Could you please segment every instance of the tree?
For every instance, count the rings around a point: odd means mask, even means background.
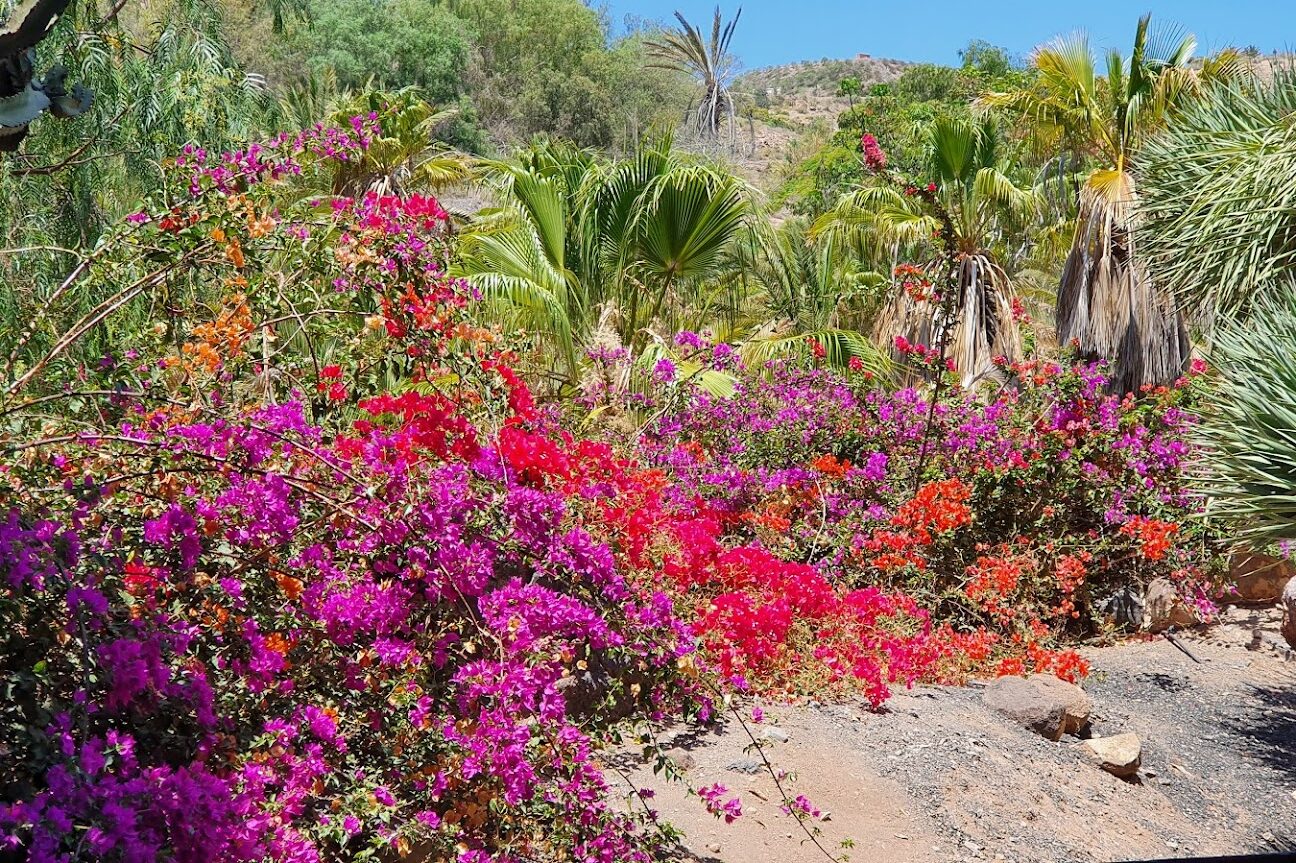
[[[698,133],[711,138],[718,138],[723,123],[728,122],[731,139],[736,131],[735,103],[730,87],[736,62],[729,50],[736,26],[741,16],[741,7],[729,23],[725,25],[718,5],[714,12],[710,40],[705,40],[699,28],[689,22],[680,12],[675,12],[681,29],[663,34],[658,40],[648,42],[649,54],[655,58],[657,67],[680,71],[693,77],[702,85],[702,92],[692,113],[691,124]]]
[[[591,152],[560,143],[542,143],[523,150],[514,162],[484,162],[483,177],[499,194],[502,208],[486,211],[463,235],[461,272],[490,299],[503,306],[522,324],[543,330],[572,380],[579,368],[578,347],[586,346],[600,319],[613,318],[619,341],[636,352],[647,342],[650,325],[672,326],[688,313],[705,285],[725,273],[736,243],[754,215],[753,191],[726,170],[689,160],[673,150],[670,137],[647,143],[630,158],[601,162]]]
[[[849,101],[850,110],[853,111],[855,104],[855,97],[861,94],[862,90],[862,84],[858,78],[853,76],[842,79],[839,84],[838,91],[839,95],[847,97]]]
[[[905,249],[920,257],[942,251],[921,266],[922,273],[901,271],[905,287],[897,292],[877,322],[878,335],[888,343],[897,336],[930,347],[945,343],[966,387],[993,374],[995,356],[1014,358],[1021,355],[1021,335],[1013,314],[1011,281],[1004,266],[1037,202],[1035,192],[1014,182],[1011,162],[1002,150],[1002,138],[993,122],[941,117],[927,128],[927,175],[936,181],[921,194],[915,186],[903,190],[888,182],[867,185],[843,196],[835,208],[815,223],[815,235],[823,241],[845,242],[859,249]],[[930,291],[941,291],[949,283],[958,295],[943,304]],[[953,249],[937,250],[932,238],[944,234]]]
[[[1040,73],[1036,87],[984,94],[978,102],[984,108],[1004,108],[1031,124],[1037,140],[1046,148],[1060,147],[1074,153],[1092,154],[1099,164],[1086,179],[1079,196],[1079,218],[1058,290],[1056,320],[1059,341],[1077,342],[1084,355],[1111,362],[1111,386],[1120,391],[1138,391],[1143,385],[1166,383],[1182,373],[1190,351],[1186,326],[1172,296],[1153,282],[1135,245],[1139,195],[1132,165],[1144,140],[1180,105],[1202,91],[1207,81],[1234,76],[1240,69],[1232,52],[1224,52],[1197,68],[1190,65],[1196,43],[1192,35],[1149,35],[1150,15],[1138,21],[1130,56],[1111,50],[1107,56],[1106,77],[1099,75],[1085,34],[1062,37],[1035,50],[1031,63]]]
[[[1269,84],[1246,82],[1219,91],[1185,109],[1164,132],[1147,141],[1140,156],[1138,175],[1142,192],[1140,237],[1152,273],[1196,319],[1209,327],[1228,318],[1246,318],[1257,302],[1289,293],[1296,279],[1296,135],[1290,119],[1296,112],[1296,74],[1284,70]]]
[[[368,0],[314,0],[311,10],[312,26],[296,28],[277,52],[282,55],[282,73],[290,84],[304,79],[307,73],[333,70],[342,89],[360,88],[370,84],[384,90],[410,86],[420,87],[428,100],[438,104],[452,104],[465,94],[473,45],[466,25],[438,0],[392,0],[378,4]]]

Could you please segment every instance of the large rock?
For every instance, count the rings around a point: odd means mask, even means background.
[[[1054,676],[1045,674],[1033,676],[1029,680],[1064,702],[1065,712],[1064,733],[1077,735],[1088,726],[1092,709],[1092,699],[1080,687],[1066,682]]]
[[[1290,647],[1296,651],[1296,576],[1287,582],[1281,596],[1281,603],[1283,614],[1281,632]]]
[[[1160,633],[1172,627],[1182,627],[1189,626],[1197,622],[1196,616],[1182,601],[1173,583],[1165,578],[1156,578],[1148,586],[1143,607],[1143,626],[1153,633]]]
[[[1230,557],[1230,575],[1231,589],[1226,589],[1224,596],[1225,600],[1243,604],[1270,604],[1278,601],[1286,584],[1296,575],[1296,566],[1291,561],[1251,552],[1237,552]]]
[[[1141,742],[1135,733],[1125,733],[1119,735],[1089,739],[1082,742],[1081,747],[1092,761],[1106,771],[1121,777],[1130,777],[1137,773],[1141,762]]]
[[[1088,723],[1091,706],[1090,698],[1078,687],[1047,675],[1038,675],[1030,678],[1011,676],[1000,677],[987,686],[983,695],[983,702],[993,710],[1053,741],[1059,740],[1064,732],[1077,733]]]

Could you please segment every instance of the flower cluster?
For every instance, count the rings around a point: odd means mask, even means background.
[[[0,621],[10,636],[1,677],[12,706],[0,727],[0,771],[11,780],[0,809],[0,846],[31,861],[98,860],[310,861],[410,854],[469,863],[538,859],[649,861],[658,838],[650,823],[613,803],[596,754],[603,735],[625,717],[654,720],[707,713],[692,635],[669,596],[637,567],[623,513],[651,481],[601,443],[576,438],[553,425],[493,341],[466,318],[475,295],[446,274],[446,213],[433,199],[372,196],[320,205],[275,195],[302,155],[343,162],[366,143],[368,120],[346,132],[322,130],[215,158],[195,149],[181,157],[194,176],[191,199],[131,223],[121,240],[122,267],[136,266],[139,237],[209,284],[234,288],[176,357],[160,335],[142,333],[138,364],[101,363],[108,385],[96,426],[78,419],[52,438],[44,416],[4,441],[0,492]],[[333,326],[329,361],[268,346],[306,326]],[[386,391],[374,366],[401,370],[401,386]],[[331,313],[315,319],[311,296]]]
[[[879,173],[886,169],[887,163],[887,157],[873,134],[864,133],[861,138],[861,148],[866,166],[872,173]]]
[[[695,598],[704,652],[723,668],[774,687],[817,688],[832,680],[854,681],[879,704],[889,682],[957,678],[969,672],[1048,671],[1070,679],[1084,674],[1087,666],[1065,642],[1109,625],[1100,608],[1109,595],[1170,575],[1189,598],[1210,596],[1214,540],[1192,516],[1201,503],[1187,484],[1189,405],[1198,385],[1196,375],[1139,399],[1107,396],[1100,367],[1027,362],[1001,365],[1010,385],[989,403],[951,386],[934,406],[921,390],[881,390],[870,380],[785,363],[741,376],[731,399],[698,392],[677,411],[662,416],[638,444],[638,456],[673,478],[661,495],[675,514],[690,517],[663,569],[683,599]]]

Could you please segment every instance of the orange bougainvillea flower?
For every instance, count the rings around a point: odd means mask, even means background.
[[[1179,531],[1179,524],[1138,516],[1133,518],[1121,527],[1120,531],[1122,535],[1134,538],[1140,543],[1140,553],[1145,559],[1153,561],[1163,559],[1170,547],[1174,537]]]
[[[840,460],[831,454],[825,454],[810,462],[809,467],[813,468],[826,476],[837,478],[843,477],[849,470],[852,464],[847,460]]]
[[[930,534],[948,531],[967,525],[972,522],[972,511],[967,502],[971,499],[972,491],[964,482],[957,478],[923,484],[912,498],[900,506],[892,520],[893,525],[910,529],[925,542],[931,542]]]
[[[236,239],[229,243],[226,248],[226,255],[236,268],[242,269],[245,265],[246,261],[241,246]]]
[[[227,298],[216,320],[195,326],[193,332],[194,338],[182,347],[186,368],[191,371],[202,370],[212,374],[218,372],[226,361],[240,357],[255,328],[249,304],[244,294],[236,293]]]
[[[290,600],[295,600],[299,598],[303,589],[303,584],[300,580],[281,573],[275,576],[276,583],[284,594]]]

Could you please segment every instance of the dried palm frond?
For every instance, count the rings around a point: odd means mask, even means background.
[[[1098,171],[1081,192],[1080,215],[1072,247],[1064,266],[1058,296],[1056,324],[1059,343],[1076,345],[1083,356],[1110,361],[1110,387],[1117,392],[1138,391],[1143,384],[1165,382],[1180,376],[1189,359],[1190,347],[1186,325],[1172,298],[1154,285],[1135,250],[1135,220],[1136,192],[1132,175],[1122,171]]]
[[[958,296],[952,321],[946,320],[939,303],[924,299],[916,299],[906,292],[900,291],[878,319],[876,334],[879,342],[901,336],[911,343],[932,346],[944,343],[965,388],[971,388],[981,381],[996,378],[997,370],[993,360],[997,357],[1016,358],[1022,355],[1022,340],[1020,330],[1013,316],[1011,282],[1003,269],[984,254],[971,254],[960,257],[955,280]]]

